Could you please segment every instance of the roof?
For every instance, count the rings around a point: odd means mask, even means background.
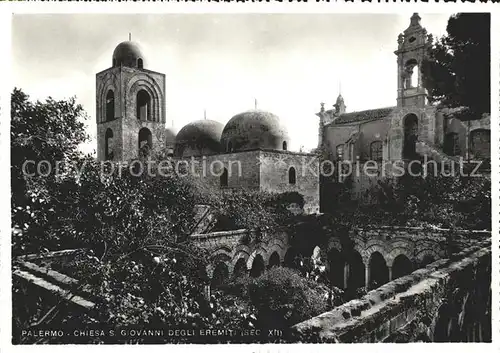
[[[347,123],[351,123],[367,121],[381,119],[386,117],[390,115],[394,108],[395,107],[389,107],[387,108],[382,108],[367,110],[356,112],[346,113],[341,115],[332,122],[333,125],[343,124]]]

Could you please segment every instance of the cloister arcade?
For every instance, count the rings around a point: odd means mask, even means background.
[[[393,280],[406,275],[432,262],[441,258],[445,255],[437,237],[402,235],[391,237],[379,236],[369,237],[358,235],[353,235],[349,245],[342,244],[338,238],[332,237],[325,248],[321,250],[321,261],[326,265],[328,277],[333,286],[347,290],[355,290],[359,288],[373,289]],[[256,244],[238,245],[233,248],[226,246],[221,246],[213,250],[212,263],[207,269],[213,286],[218,286],[232,279],[244,276],[258,277],[268,269],[277,266],[295,267],[299,251],[289,246],[287,236],[283,237],[271,237],[267,240]]]

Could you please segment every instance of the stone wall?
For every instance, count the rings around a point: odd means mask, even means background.
[[[405,342],[424,341],[447,342],[491,342],[491,257],[490,240],[484,240],[448,258],[436,261],[406,276],[397,279],[369,292],[360,299],[353,300],[330,311],[296,325],[292,328],[294,339],[305,342]]]
[[[260,164],[260,190],[273,193],[296,192],[303,196],[305,203],[303,208],[306,214],[319,213],[319,160],[317,155],[312,154],[283,151],[278,151],[264,150],[260,152],[260,157],[264,162]],[[289,176],[291,172],[291,168],[294,168],[295,174],[295,182],[291,184]]]
[[[284,262],[285,256],[289,247],[288,242],[288,235],[282,231],[278,231],[271,233],[264,232],[258,233],[244,229],[239,230],[217,232],[206,234],[191,235],[190,239],[200,246],[208,250],[211,255],[211,263],[207,269],[208,276],[212,278],[215,268],[222,266],[227,270],[227,276],[232,277],[236,276],[235,267],[240,267],[246,272],[251,270],[257,257],[261,257],[266,268],[270,266],[270,259],[273,254],[277,254],[280,264]]]

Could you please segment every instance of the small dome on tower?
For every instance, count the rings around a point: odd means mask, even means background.
[[[344,103],[344,99],[341,94],[339,94],[336,100],[336,102],[337,104]]]
[[[124,66],[143,69],[145,65],[145,59],[140,47],[138,43],[130,41],[126,41],[119,44],[115,49],[113,53],[113,67]]]
[[[281,123],[279,117],[269,112],[258,110],[250,110],[239,114],[230,119],[224,128],[221,139],[221,143],[226,152],[239,151],[261,148],[262,149],[273,149],[286,150],[289,142],[287,131]]]
[[[210,120],[199,120],[185,125],[176,136],[175,141],[175,146],[174,155],[177,157],[186,157],[208,155],[222,152],[221,150],[220,140],[223,128],[222,124],[216,121]]]

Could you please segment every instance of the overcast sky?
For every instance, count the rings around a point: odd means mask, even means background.
[[[339,82],[348,112],[396,105],[396,57],[393,53],[397,46],[397,37],[410,23],[411,13],[394,15],[370,14],[320,14],[316,15],[284,14],[223,14],[219,15],[197,14],[175,15],[92,15],[15,15],[13,19],[12,57],[14,85],[22,89],[34,99],[42,99],[50,95],[55,98],[77,97],[91,118],[88,125],[89,132],[95,139],[95,74],[111,66],[113,51],[117,44],[128,39],[128,33],[132,32],[132,39],[140,44],[147,61],[146,68],[166,74],[167,125],[173,124],[177,130],[189,122],[203,118],[205,108],[208,118],[225,123],[237,113],[253,108],[255,98],[259,109],[271,111],[279,116],[287,127],[291,138],[291,149],[298,150],[302,145],[307,150],[317,146],[318,119],[314,114],[319,111],[320,102],[325,102],[327,108],[332,106],[339,92]],[[440,36],[445,34],[449,14],[421,14],[422,24],[430,33]],[[84,148],[89,152],[95,149],[95,140]]]

